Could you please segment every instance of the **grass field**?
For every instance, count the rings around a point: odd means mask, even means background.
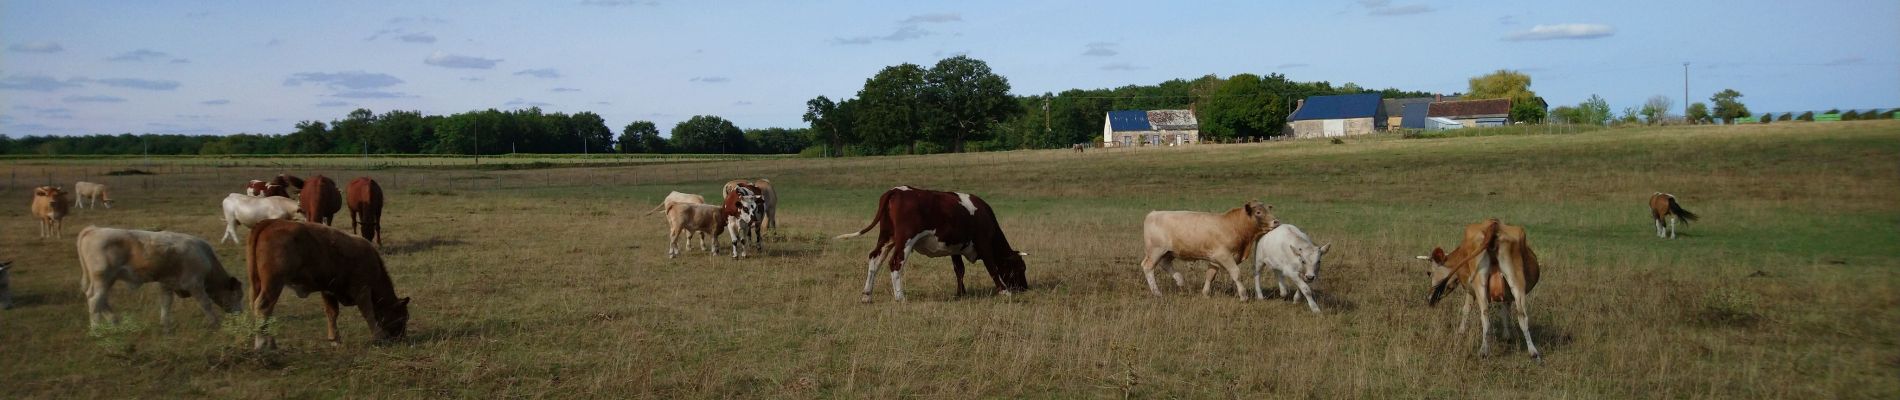
[[[1900,121],[1755,126],[1635,128],[1570,134],[1411,139],[1388,137],[1075,153],[1064,150],[830,160],[774,159],[523,170],[204,167],[143,176],[97,176],[100,166],[8,160],[0,166],[42,173],[66,186],[82,178],[114,184],[117,209],[76,211],[63,239],[37,240],[22,186],[0,192],[18,203],[0,211],[0,259],[13,259],[16,309],[0,312],[0,384],[11,398],[357,398],[520,397],[755,398],[1897,398],[1900,389]],[[388,194],[385,255],[400,294],[414,297],[410,338],[376,346],[355,312],[344,312],[341,348],[324,343],[319,300],[289,298],[278,308],[281,350],[255,353],[234,329],[210,329],[191,303],[175,304],[179,325],[169,334],[156,326],[155,289],[115,289],[114,305],[130,324],[88,335],[71,236],[88,224],[219,236],[218,200],[248,180],[282,173],[377,177]],[[1226,210],[1254,197],[1274,205],[1277,217],[1334,246],[1316,285],[1324,314],[1275,299],[1242,302],[1219,280],[1210,299],[1198,295],[1199,265],[1178,264],[1195,286],[1150,297],[1139,273],[1141,217],[1150,210]],[[898,184],[975,193],[992,203],[1016,247],[1028,252],[1030,292],[996,297],[980,267],[967,280],[977,294],[954,299],[948,259],[912,258],[905,303],[891,302],[887,276],[880,273],[874,304],[857,303],[871,239],[829,240],[868,223],[877,193]],[[1492,215],[1526,227],[1545,268],[1530,305],[1533,334],[1546,360],[1533,364],[1515,338],[1500,338],[1492,358],[1477,357],[1477,334],[1455,335],[1456,303],[1427,308],[1425,266],[1412,257],[1455,244],[1460,226]],[[671,189],[714,196],[725,179],[770,177],[781,192],[781,228],[762,256],[740,260],[695,253],[667,260],[663,218],[641,215]],[[1704,220],[1683,227],[1678,241],[1655,238],[1644,201],[1654,191],[1673,192]],[[240,245],[217,244],[226,269],[243,274]]]

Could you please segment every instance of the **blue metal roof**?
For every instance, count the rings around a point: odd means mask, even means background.
[[[1342,119],[1376,117],[1381,107],[1381,95],[1375,93],[1365,94],[1337,95],[1327,96],[1314,96],[1307,98],[1303,106],[1288,119],[1293,121],[1307,120]]]
[[[1112,131],[1147,131],[1154,130],[1148,119],[1148,115],[1146,111],[1140,110],[1121,110],[1108,112],[1108,118]]]
[[[1428,110],[1430,108],[1426,104],[1406,105],[1402,111],[1401,128],[1418,129],[1423,129],[1427,127]],[[1393,110],[1387,110],[1388,113]]]

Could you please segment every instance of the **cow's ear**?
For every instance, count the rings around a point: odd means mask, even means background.
[[[1319,247],[1319,253],[1322,255],[1326,254],[1330,249],[1330,242]]]
[[[1441,247],[1435,247],[1431,256],[1431,261],[1442,264],[1446,260],[1447,256]]]

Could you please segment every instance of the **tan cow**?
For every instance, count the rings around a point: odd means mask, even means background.
[[[677,242],[681,233],[685,232],[688,237],[688,247],[691,248],[692,236],[702,235],[701,243],[707,251],[717,253],[716,237],[726,229],[725,217],[720,206],[704,204],[679,204],[669,208],[667,216],[669,225],[669,258],[676,257],[679,253]]]
[[[1172,276],[1178,287],[1186,287],[1181,273],[1173,270],[1171,263],[1177,259],[1189,261],[1205,261],[1210,263],[1203,289],[1203,296],[1209,296],[1217,267],[1228,271],[1240,299],[1247,299],[1245,290],[1241,287],[1241,265],[1251,254],[1256,240],[1280,224],[1271,211],[1272,207],[1255,200],[1221,214],[1189,211],[1154,211],[1148,214],[1144,222],[1145,256],[1141,264],[1151,293],[1161,296],[1155,277],[1156,267],[1164,269]]]
[[[763,222],[764,226],[772,229],[776,231],[776,223],[778,219],[776,216],[776,207],[778,198],[777,193],[770,180],[761,178],[753,182],[754,186],[760,191],[760,203]]]
[[[78,195],[78,199],[74,202],[74,208],[95,208],[102,200],[106,208],[111,209],[113,202],[109,195],[108,187],[104,184],[81,181],[76,183],[74,192]]]
[[[655,212],[669,212],[673,206],[680,204],[705,204],[704,198],[700,195],[684,193],[673,191],[657,206],[643,215],[649,215]]]
[[[41,221],[40,238],[63,236],[63,218],[70,213],[71,193],[54,186],[42,186],[34,189],[34,197],[31,205],[32,215]]]
[[[1528,313],[1529,293],[1539,280],[1539,266],[1536,256],[1528,245],[1526,231],[1520,226],[1503,224],[1496,218],[1465,226],[1463,240],[1452,253],[1447,254],[1440,248],[1435,248],[1431,256],[1418,256],[1433,263],[1430,269],[1431,284],[1428,305],[1434,305],[1445,295],[1461,286],[1469,288],[1469,294],[1462,311],[1458,332],[1464,333],[1473,301],[1479,305],[1481,324],[1481,355],[1488,355],[1491,337],[1490,304],[1496,302],[1511,303],[1528,351],[1534,359],[1541,359],[1541,354],[1534,345],[1529,328]]]
[[[109,306],[108,295],[115,282],[124,281],[134,289],[145,283],[157,282],[162,290],[158,308],[162,325],[171,326],[170,308],[173,297],[196,298],[208,317],[209,327],[218,328],[221,315],[213,304],[227,312],[241,311],[241,283],[225,271],[208,242],[197,237],[180,233],[130,230],[89,226],[80,232],[76,241],[76,248],[82,269],[82,289],[87,298],[91,325],[97,326],[103,318],[116,323],[119,319]]]

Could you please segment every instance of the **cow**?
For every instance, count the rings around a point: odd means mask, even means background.
[[[227,240],[237,241],[241,244],[241,237],[235,233],[235,228],[239,225],[255,227],[258,222],[269,219],[293,219],[300,211],[300,206],[297,201],[284,197],[273,196],[257,197],[231,193],[222,202],[223,217],[225,224],[224,235],[219,242],[222,243]]]
[[[761,178],[752,183],[759,190],[763,226],[773,229],[776,233],[776,224],[778,220],[776,213],[776,207],[778,203],[778,195],[771,181],[770,180]]]
[[[733,257],[740,258],[746,255],[744,248],[746,242],[750,242],[755,249],[762,252],[761,223],[761,209],[756,187],[748,183],[739,185],[726,194],[721,210],[722,222],[732,243]]]
[[[31,204],[32,215],[41,221],[40,238],[63,236],[63,218],[70,213],[70,192],[66,192],[62,188],[53,186],[41,186],[34,189],[34,197]]]
[[[1309,237],[1294,224],[1281,224],[1260,238],[1255,245],[1253,272],[1255,294],[1257,299],[1266,299],[1261,284],[1262,267],[1270,268],[1277,273],[1275,279],[1281,297],[1296,302],[1303,296],[1314,313],[1321,312],[1316,304],[1309,284],[1318,278],[1322,257],[1330,248],[1330,244],[1315,246]],[[1290,279],[1298,289],[1290,298],[1286,284]]]
[[[352,230],[368,240],[372,241],[379,247],[381,246],[380,219],[384,205],[383,191],[378,183],[369,177],[359,177],[348,183],[348,196],[346,203],[349,209],[352,223]]]
[[[102,200],[105,206],[108,210],[112,207],[113,201],[110,197],[107,185],[91,182],[81,181],[76,183],[74,191],[78,196],[74,203],[74,208],[82,208],[82,202],[84,208],[95,208]]]
[[[1528,244],[1526,232],[1522,227],[1502,223],[1496,217],[1465,226],[1463,240],[1452,253],[1446,254],[1442,248],[1434,248],[1431,255],[1417,257],[1431,262],[1428,276],[1431,284],[1427,304],[1433,306],[1449,292],[1460,287],[1466,287],[1469,294],[1463,307],[1458,333],[1465,332],[1473,301],[1479,305],[1481,324],[1480,356],[1489,354],[1491,323],[1489,310],[1491,303],[1510,303],[1530,355],[1533,359],[1541,360],[1541,354],[1532,341],[1528,317],[1529,293],[1539,280],[1539,262]]]
[[[316,175],[307,180],[299,193],[301,209],[307,221],[329,225],[333,222],[334,215],[343,207],[341,196],[334,181],[322,175]]]
[[[1673,239],[1677,236],[1676,231],[1678,220],[1685,222],[1691,222],[1699,219],[1698,215],[1682,208],[1672,194],[1657,192],[1649,198],[1649,204],[1651,211],[1651,215],[1656,227],[1656,232],[1659,238]],[[1665,219],[1667,223],[1665,230]]]
[[[927,257],[950,256],[957,279],[957,296],[965,295],[963,258],[983,262],[998,291],[1005,296],[1027,289],[1024,256],[1028,255],[1012,248],[996,219],[993,208],[978,196],[963,193],[926,190],[902,185],[885,191],[879,198],[873,220],[860,231],[837,236],[836,239],[846,239],[862,235],[875,227],[880,227],[877,244],[868,255],[867,275],[861,301],[869,304],[879,263],[888,263],[892,282],[892,293],[895,301],[905,302],[901,273],[909,253],[914,251]]]
[[[252,196],[267,196],[272,184],[262,180],[250,180],[244,187],[245,189],[244,194]]]
[[[12,261],[0,262],[0,309],[12,309],[14,306],[12,295],[10,288],[10,270],[12,266]]]
[[[687,236],[688,248],[692,248],[692,237],[701,236],[700,242],[703,248],[716,254],[716,239],[726,228],[721,206],[688,203],[675,205],[667,208],[667,217],[669,225],[669,258],[676,257],[679,253],[677,241],[681,233],[685,232]]]
[[[260,223],[251,231],[246,249],[248,271],[252,286],[248,300],[252,310],[263,322],[254,339],[254,349],[275,348],[275,338],[269,335],[270,318],[284,288],[289,286],[301,299],[313,292],[320,293],[327,321],[327,337],[332,346],[341,346],[336,324],[340,306],[357,306],[377,341],[400,338],[405,335],[409,316],[410,298],[397,296],[382,257],[367,240],[321,224],[282,220],[267,220]]]
[[[210,327],[218,328],[221,318],[220,308],[227,312],[240,312],[242,289],[240,281],[226,273],[209,243],[198,237],[174,232],[156,232],[88,226],[77,235],[76,250],[82,269],[82,290],[88,300],[89,324],[96,327],[103,319],[115,323],[120,320],[109,304],[108,295],[115,282],[124,281],[134,290],[144,283],[158,283],[161,289],[158,307],[161,323],[169,329],[172,321],[169,311],[173,297],[196,298],[208,318]]]
[[[1149,288],[1156,297],[1162,295],[1156,282],[1155,271],[1158,267],[1169,273],[1178,287],[1186,287],[1182,274],[1173,270],[1171,262],[1177,259],[1189,261],[1205,261],[1210,263],[1202,293],[1204,297],[1210,296],[1212,282],[1218,268],[1226,268],[1233,282],[1237,296],[1244,301],[1247,297],[1240,280],[1240,264],[1251,255],[1252,245],[1262,235],[1278,226],[1279,222],[1272,212],[1272,206],[1251,199],[1241,206],[1220,214],[1190,211],[1154,211],[1147,214],[1144,223],[1144,258],[1141,265]]]
[[[655,208],[642,215],[650,215],[655,212],[668,212],[674,206],[680,204],[705,204],[704,198],[700,195],[683,193],[674,191],[667,196]]]
[[[281,174],[272,179],[269,185],[274,186],[270,192],[265,195],[275,196],[290,197],[293,193],[291,189],[301,190],[306,184],[305,180],[293,175],[285,174]]]

